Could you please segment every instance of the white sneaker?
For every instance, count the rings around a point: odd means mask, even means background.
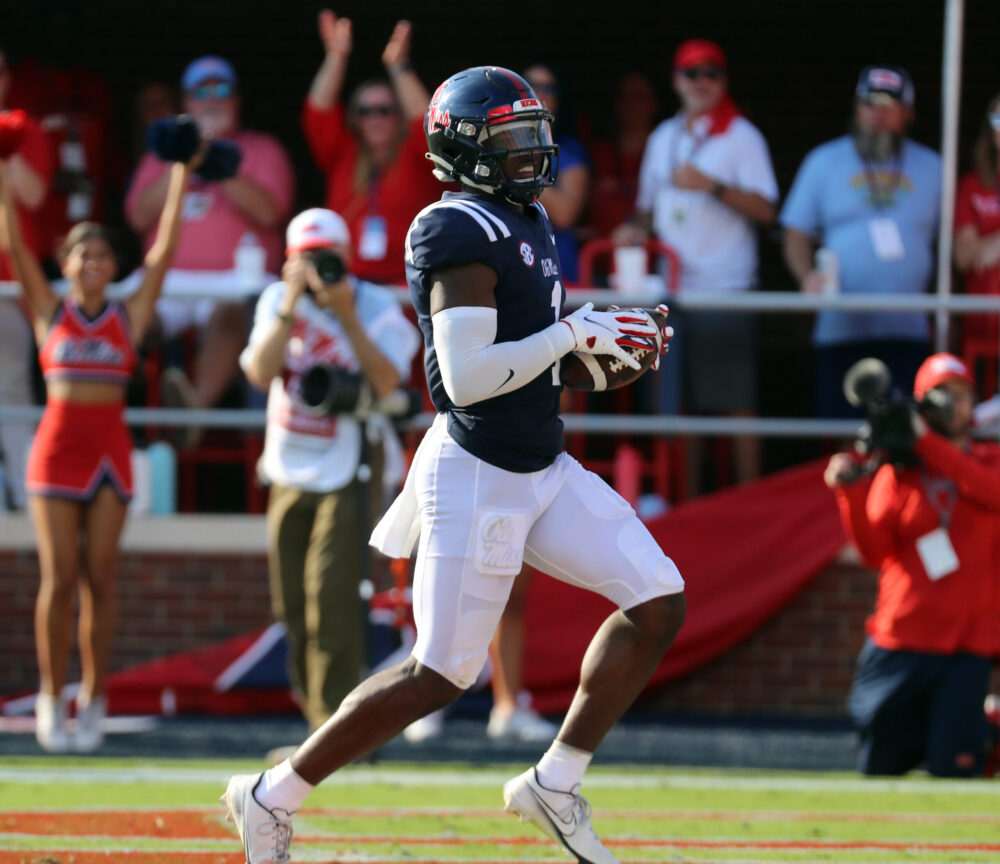
[[[291,817],[295,814],[279,808],[268,810],[255,799],[253,792],[263,774],[250,775],[236,775],[230,779],[225,793],[220,799],[227,807],[227,821],[234,822],[244,846],[246,864],[290,864],[289,847],[292,837]]]
[[[444,722],[444,709],[440,709],[417,720],[405,727],[402,734],[406,741],[416,744],[437,738],[443,734]]]
[[[68,751],[70,746],[70,739],[67,727],[67,710],[65,701],[61,697],[39,692],[36,698],[35,706],[36,726],[36,738],[41,747],[51,753],[64,753]]]
[[[513,713],[506,715],[499,715],[491,712],[486,731],[487,736],[492,739],[514,739],[527,742],[544,741],[553,739],[558,731],[558,727],[545,719],[529,708],[516,708]]]
[[[104,737],[102,722],[106,716],[106,698],[102,696],[86,701],[77,700],[77,721],[75,734],[73,738],[73,749],[80,753],[90,753],[96,751],[103,743]]]
[[[536,771],[534,767],[504,784],[503,795],[506,812],[518,814],[521,822],[530,822],[563,845],[582,864],[620,864],[617,858],[606,849],[594,831],[590,821],[591,808],[587,800],[579,794],[579,784],[569,793],[544,788],[538,781]]]

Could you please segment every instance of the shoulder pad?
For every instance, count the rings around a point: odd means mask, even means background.
[[[445,199],[426,207],[414,220],[406,236],[406,260],[419,270],[441,269],[475,261],[486,261],[499,251],[495,244],[511,236],[511,231],[502,216],[477,201],[461,199]]]

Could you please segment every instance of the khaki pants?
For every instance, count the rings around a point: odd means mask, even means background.
[[[363,556],[372,553],[366,544],[381,501],[382,450],[376,445],[371,447],[372,480],[369,484],[369,513],[365,519],[360,512],[360,485],[356,479],[342,489],[326,493],[307,492],[278,485],[271,486],[267,514],[270,582],[273,614],[287,627],[293,683],[304,696],[304,713],[312,729],[318,728],[337,708],[341,701],[359,682],[365,655],[365,622],[358,592]]]

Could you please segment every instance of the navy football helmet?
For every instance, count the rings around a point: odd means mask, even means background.
[[[526,205],[536,201],[543,189],[554,182],[557,172],[558,148],[552,141],[552,114],[546,111],[528,83],[519,75],[499,67],[475,67],[454,75],[436,89],[425,116],[425,131],[435,176],[444,181],[457,180],[464,185],[501,198],[513,204]]]

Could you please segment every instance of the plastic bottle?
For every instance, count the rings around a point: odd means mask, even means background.
[[[171,445],[160,440],[149,446],[148,451],[150,470],[150,513],[157,515],[173,514],[176,510],[176,455]]]
[[[260,244],[256,234],[248,231],[242,235],[234,253],[234,268],[239,288],[249,292],[258,292],[264,288],[266,257],[266,251]]]
[[[823,287],[822,293],[826,295],[834,295],[840,292],[839,263],[837,255],[834,251],[826,247],[820,247],[815,254],[815,269],[826,277]]]

